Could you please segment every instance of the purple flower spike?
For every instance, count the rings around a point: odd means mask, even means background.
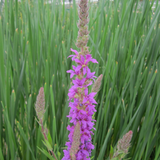
[[[66,71],[71,74],[70,77],[73,78],[73,76],[77,76],[73,79],[72,80],[73,85],[72,86],[69,90],[68,96],[70,101],[69,106],[71,108],[68,116],[67,116],[70,120],[71,126],[70,124],[67,128],[70,132],[68,136],[69,140],[70,141],[65,144],[68,146],[67,150],[64,150],[64,156],[62,160],[90,160],[91,150],[94,149],[94,145],[93,147],[92,142],[91,135],[93,134],[92,130],[94,125],[94,121],[95,121],[92,117],[95,111],[95,105],[93,105],[98,103],[94,100],[94,96],[96,95],[96,92],[94,92],[88,93],[88,86],[91,85],[95,77],[95,72],[91,72],[89,68],[88,67],[88,63],[89,61],[93,62],[97,61],[88,56],[88,61],[87,59],[87,55],[83,56],[84,55],[76,55],[76,57],[74,57],[74,61],[78,62],[77,63],[77,66],[73,66],[73,70]],[[77,145],[75,151],[73,148],[75,145],[74,139],[75,127],[77,123],[81,126],[79,127],[80,133],[80,142],[78,147]],[[82,57],[80,59],[76,58],[78,57]],[[77,51],[73,51],[77,54]],[[73,59],[73,55],[72,58]]]
[[[80,0],[79,5],[79,21],[77,27],[78,25],[79,30],[78,34],[77,43],[76,44],[79,49],[80,47],[80,52],[76,51],[71,48],[71,51],[75,53],[73,54],[68,57],[72,57],[72,61],[76,62],[76,66],[72,66],[73,70],[68,70],[67,73],[70,73],[70,77],[72,80],[72,86],[69,90],[68,97],[69,95],[69,103],[70,111],[68,116],[67,116],[70,120],[70,125],[68,125],[67,130],[69,131],[69,135],[68,136],[69,142],[66,143],[67,149],[68,150],[64,150],[64,156],[62,160],[90,160],[91,152],[94,148],[94,144],[93,146],[92,141],[91,135],[93,135],[93,130],[95,130],[94,125],[95,120],[91,118],[96,111],[95,106],[94,104],[98,104],[97,103],[94,98],[96,94],[97,90],[94,90],[94,92],[88,93],[88,86],[92,85],[93,81],[95,81],[96,75],[95,77],[95,72],[91,72],[91,71],[88,66],[90,62],[94,63],[98,63],[96,59],[93,59],[89,51],[87,46],[88,38],[88,34],[89,34],[87,25],[89,21],[88,16],[88,0]]]

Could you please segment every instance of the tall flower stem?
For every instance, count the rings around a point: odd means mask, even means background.
[[[90,160],[91,152],[91,150],[95,148],[92,144],[92,140],[91,136],[93,133],[92,131],[94,123],[93,121],[95,121],[92,117],[93,113],[97,110],[95,110],[95,105],[93,105],[98,103],[93,99],[97,92],[94,92],[88,93],[88,86],[92,85],[93,81],[95,78],[94,73],[95,75],[95,72],[91,72],[88,66],[89,62],[95,63],[99,63],[94,59],[93,59],[88,49],[87,44],[89,35],[88,27],[87,25],[89,21],[88,14],[88,0],[80,0],[79,5],[79,12],[78,10],[79,17],[79,21],[77,25],[79,29],[78,34],[76,46],[81,50],[79,52],[75,50],[72,49],[70,50],[76,54],[68,56],[73,58],[71,60],[76,62],[76,66],[73,65],[73,70],[68,70],[67,73],[70,73],[70,77],[72,80],[72,86],[69,90],[68,97],[69,95],[69,107],[71,108],[68,116],[67,116],[70,120],[71,125],[67,125],[69,126],[67,128],[70,132],[68,136],[69,140],[70,141],[65,144],[68,146],[67,150],[64,150],[64,156],[62,160]]]

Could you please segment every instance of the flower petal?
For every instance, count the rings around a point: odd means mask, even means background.
[[[75,53],[77,55],[78,55],[78,51],[74,50],[71,48],[71,51]]]

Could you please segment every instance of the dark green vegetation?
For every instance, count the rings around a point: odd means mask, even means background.
[[[68,132],[66,128],[68,124],[68,120],[65,116],[69,113],[67,93],[71,82],[66,71],[71,68],[71,59],[66,59],[71,53],[70,48],[76,49],[75,43],[77,37],[78,29],[76,24],[78,20],[77,8],[74,1],[71,9],[66,9],[64,5],[44,5],[43,0],[36,2],[23,1],[20,3],[16,0],[15,2],[9,1],[9,4],[5,3],[0,19],[0,124],[0,159],[11,160],[24,159],[22,160],[47,159],[46,157],[38,148],[45,148],[42,141],[43,138],[38,124],[36,120],[35,105],[36,97],[40,87],[44,86],[45,92],[46,106],[45,121],[50,131],[53,142],[54,151],[61,159],[63,156],[63,149],[68,138]],[[158,0],[154,10],[150,7],[154,4],[146,0],[142,5],[136,0],[116,0],[113,2],[106,0],[101,0],[98,6],[94,5],[90,6],[89,13],[90,20],[89,24],[90,34],[89,45],[93,58],[97,59],[99,64],[92,64],[91,70],[96,72],[96,76],[103,74],[104,76],[101,89],[96,98],[97,103],[95,118],[97,121],[95,125],[96,129],[93,139],[93,143],[96,149],[91,153],[95,160],[109,159],[109,151],[111,146],[115,146],[119,138],[131,129],[133,132],[133,136],[129,156],[133,160],[157,160],[160,154],[160,73],[160,6],[158,6]]]

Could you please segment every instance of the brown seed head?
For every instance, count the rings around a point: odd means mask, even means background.
[[[45,102],[44,93],[44,89],[42,86],[39,91],[39,94],[38,94],[35,106],[36,113],[38,117],[39,121],[41,118],[42,120],[45,112]]]
[[[102,73],[97,79],[94,84],[92,88],[92,92],[98,92],[100,89],[101,84],[103,76]]]
[[[76,156],[75,156],[78,150],[79,150],[80,142],[80,136],[81,138],[80,131],[80,124],[78,121],[77,123],[74,130],[73,136],[73,140],[72,145],[70,151],[70,155],[72,160],[76,160]]]
[[[122,138],[123,139],[121,139],[118,141],[117,150],[114,155],[113,157],[117,157],[118,155],[122,153],[126,155],[127,153],[128,155],[128,150],[130,146],[130,142],[132,138],[133,133],[134,132],[130,131],[129,132],[125,134]]]

